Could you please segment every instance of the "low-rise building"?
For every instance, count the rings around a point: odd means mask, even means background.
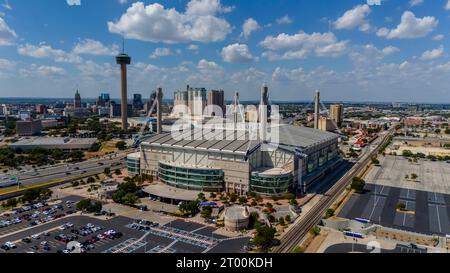
[[[36,148],[49,149],[60,149],[65,152],[80,151],[88,151],[94,144],[98,140],[95,138],[74,138],[52,137],[30,137],[26,138],[23,138],[17,142],[8,146],[14,149],[31,150]]]
[[[16,124],[16,133],[20,136],[34,136],[40,134],[42,130],[42,121],[40,120],[29,120],[25,121],[17,121]]]

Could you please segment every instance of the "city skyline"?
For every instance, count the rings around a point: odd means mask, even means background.
[[[71,98],[78,88],[82,98],[95,98],[102,92],[107,92],[117,99],[120,93],[120,72],[113,57],[122,50],[122,34],[125,34],[125,52],[134,59],[129,69],[129,98],[134,93],[142,93],[144,100],[159,84],[168,93],[166,98],[172,98],[175,90],[183,90],[186,85],[225,90],[225,98],[230,101],[235,91],[239,91],[242,100],[258,100],[261,83],[266,82],[270,87],[272,101],[311,101],[316,90],[320,90],[325,101],[359,101],[445,103],[450,101],[450,94],[446,89],[449,84],[450,61],[447,50],[450,6],[448,1],[380,1],[380,6],[361,0],[354,0],[343,3],[331,3],[324,1],[259,1],[210,0],[138,2],[129,0],[73,1],[41,1],[40,5],[31,6],[23,1],[0,0],[0,82],[2,86],[2,97],[14,97]]]

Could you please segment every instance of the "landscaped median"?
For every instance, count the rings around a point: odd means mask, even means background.
[[[49,181],[32,184],[30,185],[20,186],[20,188],[15,187],[11,188],[4,189],[0,189],[0,198],[8,194],[8,198],[14,197],[20,194],[29,189],[40,188],[44,187],[48,188],[73,181],[96,175],[99,172],[90,172],[92,173],[87,173],[75,176],[68,177],[51,180]]]

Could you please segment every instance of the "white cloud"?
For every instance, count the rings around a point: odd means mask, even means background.
[[[192,0],[187,4],[186,13],[186,14],[193,15],[213,15],[220,12],[225,13],[227,12],[231,12],[233,8],[231,7],[222,6],[220,0]]]
[[[43,65],[45,66],[40,66],[36,68],[37,73],[43,76],[50,76],[59,75],[63,75],[65,74],[65,70],[63,68],[54,66],[47,66]]]
[[[72,52],[78,55],[83,54],[88,55],[109,56],[114,56],[118,54],[119,52],[119,46],[115,45],[108,47],[104,45],[99,41],[98,41],[91,39],[83,39],[85,40],[81,40],[74,48]]]
[[[288,60],[303,59],[307,58],[310,53],[314,53],[318,56],[323,57],[334,57],[339,56],[345,53],[347,47],[348,41],[338,41],[335,35],[331,32],[325,33],[315,33],[309,34],[302,32],[294,35],[290,35],[283,33],[275,37],[271,36],[266,37],[259,45],[272,51],[265,51],[262,56],[270,60]],[[274,52],[275,51],[286,50],[286,52],[280,53]]]
[[[127,2],[127,0],[118,0],[118,3],[121,4],[126,4]]]
[[[5,0],[3,4],[2,2],[2,7],[8,10],[12,10],[12,6],[10,4],[8,0]]]
[[[248,18],[244,23],[242,28],[243,30],[241,34],[241,37],[244,37],[246,40],[250,35],[251,33],[261,28],[257,21],[252,18]]]
[[[281,24],[289,24],[293,23],[293,20],[287,15],[286,15],[282,17],[277,19],[277,21],[276,19],[277,24],[283,25]]]
[[[445,7],[446,10],[450,10],[450,0],[448,0],[448,1]]]
[[[345,12],[344,15],[337,19],[334,23],[336,29],[350,29],[359,28],[360,32],[361,31],[367,32],[366,31],[370,30],[370,24],[366,21],[366,17],[370,14],[371,10],[368,5],[358,5],[352,9]]]
[[[440,47],[432,50],[425,51],[420,58],[421,60],[426,61],[434,60],[439,58],[443,56],[444,52],[444,47],[441,45]]]
[[[409,3],[409,4],[411,7],[416,6],[422,5],[424,2],[424,0],[410,0]]]
[[[11,29],[4,20],[4,19],[0,17],[0,46],[5,45],[9,45],[13,44],[17,37],[17,35],[14,30]]]
[[[225,62],[234,63],[241,63],[250,62],[256,60],[256,59],[250,52],[247,45],[245,44],[240,44],[236,43],[223,48],[221,54],[222,57]]]
[[[133,3],[121,17],[117,22],[108,22],[108,27],[110,32],[124,35],[126,38],[152,42],[174,43],[195,41],[202,42],[209,42],[222,41],[231,31],[231,26],[225,19],[217,17],[216,13],[228,10],[221,6],[219,0],[191,0],[187,5],[186,13],[180,13],[173,8],[167,9],[163,6],[157,3],[146,6],[141,2]]]
[[[155,59],[161,57],[168,56],[172,55],[172,53],[170,49],[168,48],[156,48],[152,54],[150,56],[151,59]]]
[[[73,53],[68,53],[62,50],[58,49],[54,49],[50,46],[45,44],[41,44],[38,46],[27,44],[25,45],[20,45],[17,50],[20,55],[25,56],[36,58],[52,58],[55,62],[70,63],[80,63],[82,60],[82,58]]]
[[[188,46],[187,49],[189,50],[193,50],[194,51],[199,50],[199,46],[194,44],[192,44]]]
[[[399,52],[400,50],[399,48],[392,46],[388,46],[382,49],[382,53],[386,56]]]
[[[81,0],[66,0],[67,4],[70,6],[75,6],[73,5],[80,6],[81,4]]]
[[[388,39],[392,39],[396,38],[401,39],[408,39],[419,38],[423,37],[427,35],[435,29],[438,24],[438,20],[434,17],[428,16],[421,18],[416,18],[414,14],[410,11],[405,11],[401,18],[401,23],[394,29],[390,30],[386,28],[382,28],[378,30],[377,35],[380,37],[384,37]]]
[[[434,42],[435,41],[440,41],[444,39],[444,35],[443,34],[439,34],[433,37]]]

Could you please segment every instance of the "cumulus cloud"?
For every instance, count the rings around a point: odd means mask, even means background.
[[[151,59],[155,59],[160,57],[169,56],[173,54],[169,48],[156,48],[150,56]]]
[[[428,16],[421,18],[416,18],[414,14],[410,11],[405,11],[401,18],[401,23],[394,29],[380,28],[376,34],[380,37],[384,37],[388,39],[395,39],[393,38],[402,39],[411,39],[424,37],[434,30],[438,24],[438,20],[434,17]]]
[[[120,34],[130,39],[134,39],[143,41],[172,43],[198,41],[199,42],[209,42],[222,41],[231,31],[231,26],[226,20],[217,16],[217,13],[226,11],[228,10],[221,5],[219,0],[191,0],[187,5],[186,13],[181,13],[172,8],[166,9],[163,5],[156,3],[145,6],[142,2],[133,3],[121,17],[117,22],[108,22],[108,28],[110,32]]]
[[[440,41],[444,39],[444,35],[443,34],[439,34],[433,37],[434,42],[435,41]]]
[[[347,48],[348,41],[339,41],[334,34],[330,32],[326,33],[314,33],[310,34],[303,32],[292,35],[282,33],[275,37],[271,36],[266,37],[259,45],[266,49],[270,50],[263,53],[263,57],[264,57],[270,60],[290,60],[307,58],[310,53],[313,53],[321,57],[335,57],[344,54]],[[284,52],[278,52],[284,50]]]
[[[240,44],[236,43],[223,48],[221,54],[222,57],[225,62],[234,63],[241,63],[250,62],[256,60],[256,59],[250,52],[247,45],[245,44]]]
[[[118,54],[119,52],[119,46],[117,45],[113,45],[109,47],[105,46],[104,44],[99,41],[98,41],[91,39],[85,39],[78,42],[73,49],[73,53],[78,54],[92,55],[103,56],[114,56]]]
[[[5,45],[9,45],[13,44],[16,39],[17,39],[17,35],[14,30],[11,29],[4,20],[4,19],[0,17],[0,46]]]
[[[64,75],[65,74],[65,70],[63,68],[54,66],[44,66],[46,65],[37,67],[36,71],[41,75],[46,76],[60,75]]]
[[[241,37],[244,37],[246,40],[251,34],[251,33],[261,28],[257,21],[252,18],[248,18],[244,23],[242,28],[243,30],[241,34]]]
[[[38,58],[52,58],[55,62],[70,63],[80,63],[83,59],[77,55],[73,53],[68,53],[63,50],[55,49],[50,46],[45,44],[41,44],[37,46],[29,44],[20,45],[17,50],[20,55],[29,57]]]
[[[293,20],[287,15],[286,15],[282,17],[277,19],[277,21],[276,19],[277,24],[283,25],[284,24],[289,24],[293,23]]]
[[[410,6],[412,7],[422,5],[424,2],[424,0],[410,0],[409,3]]]
[[[366,17],[370,14],[371,10],[369,6],[367,4],[363,5],[359,5],[350,10],[346,11],[341,17],[337,19],[334,23],[336,29],[353,29],[357,28],[361,31],[367,32],[366,31],[370,30],[370,26],[366,19]]]
[[[450,0],[448,0],[448,1],[445,7],[446,10],[450,10]]]
[[[70,6],[80,6],[81,4],[81,0],[66,0],[67,4]]]
[[[444,47],[441,45],[440,47],[435,49],[426,51],[421,55],[420,59],[424,61],[428,61],[437,59],[443,56],[444,52]]]

